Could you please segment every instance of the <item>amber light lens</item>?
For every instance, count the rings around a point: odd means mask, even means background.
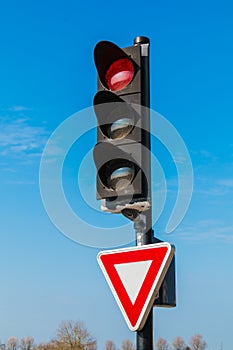
[[[108,69],[105,76],[106,83],[109,90],[113,91],[117,91],[121,90],[127,86],[131,81],[133,79],[134,73],[134,68],[133,64],[131,60],[126,58],[122,58],[124,59],[119,59],[112,63],[110,67]]]

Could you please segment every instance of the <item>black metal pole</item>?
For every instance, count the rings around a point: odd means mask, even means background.
[[[137,350],[153,350],[153,308],[152,308],[149,314],[145,324],[142,330],[141,331],[137,331],[137,340],[136,342]]]
[[[145,245],[147,244],[151,244],[153,239],[153,231],[150,227],[148,230],[148,217],[151,218],[151,209],[141,214],[140,213],[134,222],[134,226],[136,234],[136,238],[137,246]],[[137,331],[136,348],[138,350],[153,350],[153,306],[144,325],[144,327],[139,331]]]
[[[151,147],[150,142],[150,90],[149,67],[149,46],[150,42],[147,37],[139,36],[134,39],[134,45],[140,45],[141,49],[141,64],[143,72],[142,87],[143,94],[142,99],[142,105],[147,107],[143,112],[149,114],[145,117],[148,122],[146,133],[149,137],[146,137],[148,150],[150,151]],[[136,244],[137,246],[149,244],[153,243],[152,216],[152,209],[151,186],[151,161],[150,154],[148,158],[149,166],[149,170],[148,174],[146,174],[148,186],[148,198],[150,201],[151,205],[150,209],[139,215],[134,225],[136,233]],[[137,331],[136,350],[153,350],[153,306],[144,325],[144,327],[139,331]]]

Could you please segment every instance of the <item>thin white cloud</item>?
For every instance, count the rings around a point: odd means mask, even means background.
[[[222,197],[226,195],[231,195],[233,190],[233,179],[229,177],[229,165],[226,165],[222,172],[226,173],[226,177],[224,178],[225,177],[220,178],[216,176],[214,178],[214,173],[209,176],[210,177],[204,176],[196,176],[195,179],[195,183],[194,194],[212,197]]]
[[[43,126],[39,126],[33,125],[31,120],[27,118],[13,118],[8,116],[6,117],[0,117],[0,153],[1,157],[5,157],[8,161],[12,159],[25,159],[25,158],[40,154],[41,155],[42,151],[48,136],[48,132]]]
[[[204,157],[205,158],[213,158],[213,156],[209,151],[205,150],[200,150],[200,155]]]
[[[188,241],[203,241],[203,244],[207,240],[215,240],[227,243],[233,243],[233,225],[231,224],[224,223],[219,220],[212,219],[203,220],[198,222],[192,226],[183,227],[182,229],[177,230],[177,234],[179,234],[179,237]]]
[[[193,160],[196,165],[196,169],[203,168],[203,166],[212,165],[217,163],[220,159],[219,157],[207,150],[203,149],[199,150],[193,150],[191,151],[192,157]]]
[[[174,160],[175,164],[181,164],[179,165],[187,164],[187,158],[182,154],[177,154],[173,157],[173,162]]]
[[[229,189],[233,189],[233,179],[231,178],[227,178],[223,179],[219,179],[218,182],[219,185]]]
[[[8,180],[10,181],[6,181],[5,184],[8,185],[17,185],[15,186],[22,185],[35,185],[35,182],[33,181],[29,181],[25,180],[21,181],[14,180],[16,181],[12,180]]]
[[[16,105],[18,106],[13,106],[8,108],[7,110],[11,112],[19,112],[31,110],[30,108],[20,105]]]

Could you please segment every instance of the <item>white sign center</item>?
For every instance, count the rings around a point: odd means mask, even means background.
[[[147,260],[149,261],[133,262],[128,263],[116,264],[114,265],[121,280],[130,299],[132,303],[133,304],[134,304],[147,274],[152,262],[152,260]]]

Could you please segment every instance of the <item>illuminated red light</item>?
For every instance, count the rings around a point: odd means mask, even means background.
[[[119,59],[112,63],[110,67],[108,69],[105,76],[105,80],[108,88],[112,91],[117,91],[121,90],[127,86],[131,81],[133,79],[134,73],[134,68],[133,64],[131,60],[126,58],[122,58],[124,59]]]

